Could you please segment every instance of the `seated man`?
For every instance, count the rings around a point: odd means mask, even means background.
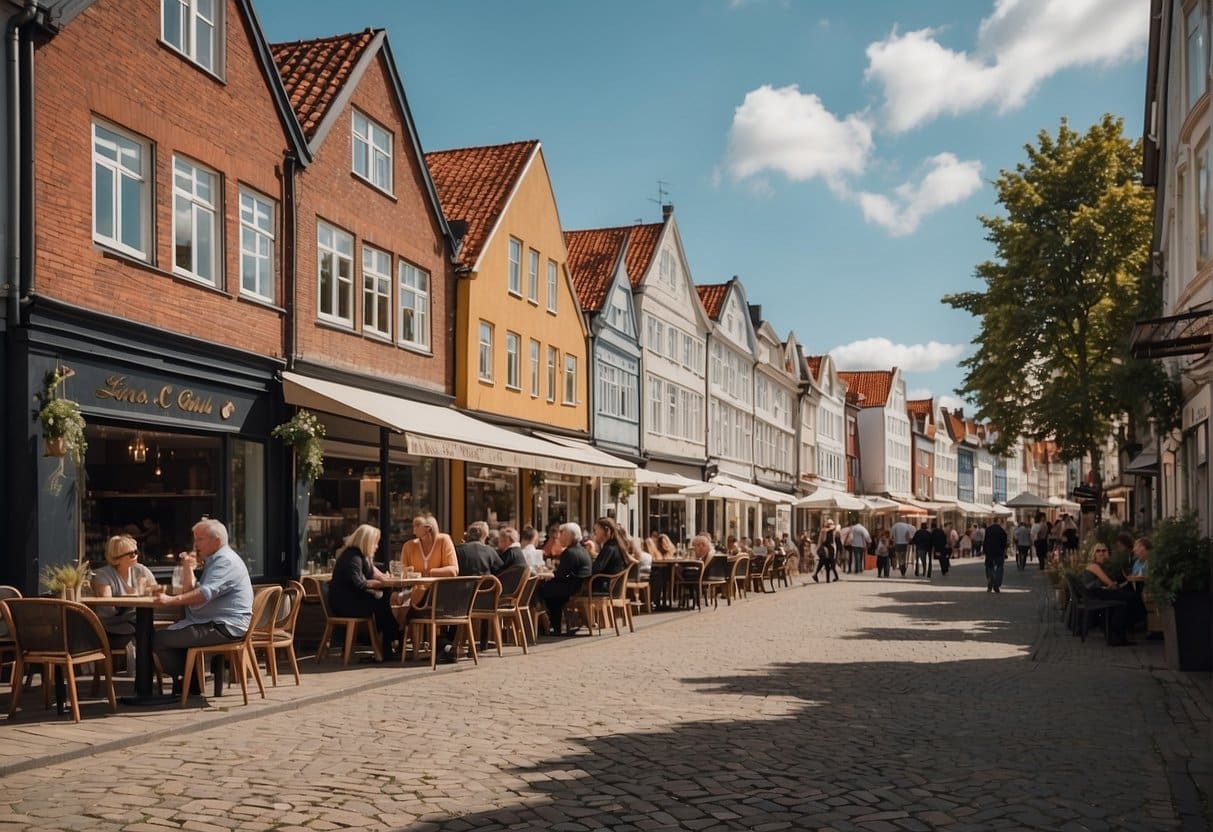
[[[177,595],[162,594],[156,597],[156,605],[185,607],[183,618],[155,634],[155,651],[163,669],[174,681],[174,694],[179,695],[187,648],[219,644],[242,639],[250,625],[253,596],[251,581],[245,562],[228,546],[228,534],[225,526],[216,519],[204,519],[193,526],[194,553],[181,553],[177,561],[182,567],[182,592]],[[201,576],[195,586],[195,554],[202,564]]]
[[[585,579],[592,575],[592,562],[587,552],[580,544],[582,534],[580,526],[575,523],[565,523],[559,527],[558,544],[562,550],[554,577],[539,587],[539,594],[547,607],[552,634],[561,635],[564,608],[568,601],[581,587]],[[574,630],[565,634],[572,635]]]
[[[493,574],[499,574],[513,566],[522,567],[528,575],[530,573],[530,566],[522,549],[519,545],[519,533],[514,527],[506,527],[499,530],[497,550],[500,560],[500,565]]]
[[[465,533],[465,542],[454,547],[458,564],[458,574],[462,576],[471,576],[495,574],[501,567],[501,558],[493,548],[485,543],[489,533],[488,524],[483,521],[476,521],[469,525]]]

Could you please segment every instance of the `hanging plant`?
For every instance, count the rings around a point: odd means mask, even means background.
[[[532,489],[539,489],[543,488],[546,482],[546,477],[544,471],[535,470],[530,471],[530,482]]]
[[[297,462],[297,481],[304,483],[311,483],[323,472],[324,458],[322,441],[326,433],[325,426],[321,423],[316,415],[301,408],[290,420],[277,426],[271,431],[271,435],[293,448]]]
[[[618,478],[611,481],[610,486],[610,493],[613,501],[618,503],[625,502],[629,499],[633,492],[635,484],[633,480],[625,478]]]
[[[59,464],[48,480],[48,488],[52,494],[58,494],[62,489],[66,476],[64,469],[65,460],[69,454],[77,466],[82,465],[87,446],[84,434],[86,423],[77,402],[60,396],[60,388],[75,372],[69,367],[57,367],[44,375],[44,390],[38,397],[41,405],[38,415],[44,442],[44,455],[60,458]]]

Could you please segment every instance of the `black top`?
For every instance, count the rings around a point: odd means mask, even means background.
[[[608,574],[613,575],[623,571],[626,567],[626,562],[614,540],[608,540],[602,547],[597,557],[592,564],[592,573],[597,574]],[[594,580],[593,593],[604,594],[609,591],[609,581],[604,578]]]
[[[561,555],[554,576],[553,580],[572,582],[579,582],[593,573],[592,563],[588,554],[580,544],[573,544],[565,549]]]
[[[948,533],[942,528],[937,526],[930,531],[931,543],[931,548],[937,553],[945,552],[948,548]]]
[[[481,542],[474,541],[461,544],[455,547],[460,576],[488,575],[500,571],[502,559],[493,548]]]
[[[999,522],[991,525],[985,530],[983,550],[987,558],[1005,559],[1008,545],[1008,537],[1005,529]]]
[[[361,611],[373,591],[367,587],[367,581],[374,576],[371,560],[366,558],[361,550],[354,547],[345,547],[338,555],[328,589],[329,605],[334,615],[341,616],[366,614]]]
[[[925,528],[919,528],[915,533],[911,541],[916,549],[930,549],[932,542],[932,536],[930,531]]]
[[[501,565],[493,574],[499,574],[512,566],[529,567],[520,547],[515,545],[499,553]]]

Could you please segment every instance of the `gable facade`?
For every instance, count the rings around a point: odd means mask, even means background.
[[[786,343],[779,338],[770,323],[761,319],[761,307],[751,306],[752,318],[760,321],[756,328],[757,362],[755,366],[753,459],[755,480],[760,484],[780,490],[792,490],[796,477],[796,423],[799,415],[798,390],[800,378],[795,341],[791,335]]]
[[[934,456],[934,471],[933,488],[929,499],[941,502],[953,502],[958,499],[957,488],[957,469],[956,444],[947,426],[948,411],[941,406],[937,407],[933,407],[933,414],[936,420]]]
[[[816,475],[820,485],[838,490],[847,490],[847,473],[846,384],[839,376],[834,360],[827,354],[820,356],[811,356],[806,359],[806,376],[816,393],[810,404],[816,411],[812,419],[816,427]]]
[[[849,371],[842,374],[852,392],[862,390],[856,403],[859,409],[858,425],[862,462],[862,484],[866,493],[883,494],[901,498],[909,497],[911,490],[911,441],[909,420],[906,413],[905,385],[899,369],[895,367],[886,371]]]
[[[714,325],[709,337],[708,406],[708,459],[720,472],[749,482],[753,476],[753,398],[754,388],[753,369],[756,358],[756,339],[743,289],[739,280],[734,278],[722,286],[699,286],[701,298],[719,294],[718,308],[708,310]]]

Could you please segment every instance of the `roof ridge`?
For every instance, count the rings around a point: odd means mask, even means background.
[[[268,45],[272,47],[279,47],[298,46],[306,44],[313,44],[328,41],[336,41],[367,34],[373,35],[385,30],[381,28],[377,29],[369,26],[363,29],[349,32],[335,34],[312,38],[308,38],[288,41],[271,41]]]
[[[526,139],[492,144],[462,146],[449,148],[438,150],[426,150],[426,156],[459,152],[483,150],[487,150],[528,145],[539,145],[540,139]]]
[[[664,226],[664,223],[636,223],[628,225],[604,226],[587,228],[571,229],[564,233],[621,231],[628,231],[639,228],[659,228]]]

